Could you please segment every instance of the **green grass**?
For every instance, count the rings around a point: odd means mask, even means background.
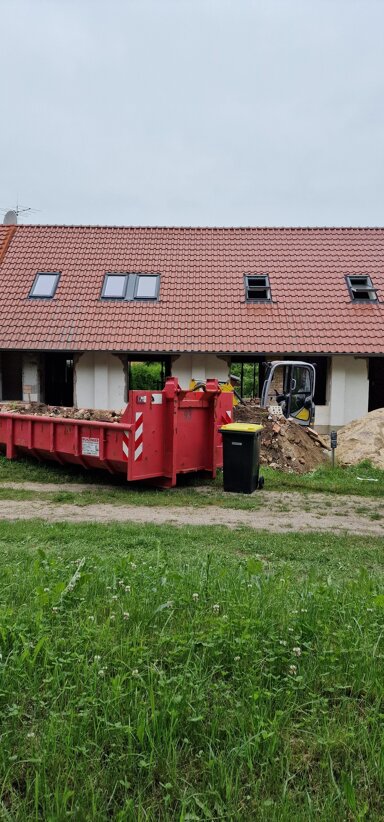
[[[1,743],[0,750],[0,818],[16,820],[190,820],[382,820],[384,769],[383,732],[384,704],[384,540],[310,534],[271,535],[240,529],[139,526],[46,524],[35,522],[0,523],[0,637],[1,641],[0,688]]]
[[[11,461],[0,455],[0,482],[40,482],[67,485],[66,491],[58,490],[55,494],[22,490],[0,489],[0,499],[49,499],[53,502],[83,505],[99,503],[157,506],[193,506],[198,507],[216,505],[228,508],[251,510],[264,504],[263,500],[269,491],[299,491],[304,494],[314,492],[339,495],[355,495],[363,497],[384,497],[384,472],[375,468],[368,462],[349,468],[338,467],[333,470],[328,464],[306,475],[288,474],[262,466],[261,471],[265,478],[265,487],[262,493],[257,492],[253,496],[228,494],[223,491],[221,471],[214,481],[202,476],[188,475],[179,478],[178,487],[171,489],[157,489],[144,483],[127,484],[123,477],[111,475],[101,471],[88,471],[78,466],[60,466],[53,463],[39,463],[26,459]],[[70,490],[73,483],[80,483],[85,487],[82,492]],[[100,488],[100,484],[106,484],[109,488]]]

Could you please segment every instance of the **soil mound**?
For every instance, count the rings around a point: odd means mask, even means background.
[[[251,400],[238,405],[234,411],[234,418],[236,422],[248,422],[264,425],[261,437],[261,446],[260,463],[287,472],[306,473],[314,469],[326,461],[326,455],[327,443],[312,429],[305,428],[290,420],[286,420],[283,416],[272,416],[268,410],[261,408]]]
[[[344,426],[338,432],[338,446],[336,452],[336,459],[340,464],[349,465],[355,465],[364,460],[370,460],[374,466],[384,470],[384,408],[380,408],[367,414],[367,415]]]

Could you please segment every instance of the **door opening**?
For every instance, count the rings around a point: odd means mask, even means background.
[[[22,400],[23,395],[22,384],[22,353],[17,351],[4,351],[1,355],[2,396],[2,400],[7,401],[17,401]]]
[[[45,402],[49,405],[55,405],[69,407],[73,406],[73,355],[70,353],[46,353],[44,359],[44,386]]]
[[[384,357],[369,358],[369,392],[368,411],[372,411],[376,409],[384,407]]]

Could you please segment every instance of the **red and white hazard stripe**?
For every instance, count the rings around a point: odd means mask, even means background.
[[[123,432],[123,437],[122,448],[124,456],[124,457],[127,461],[129,457],[129,434],[128,430]]]
[[[137,461],[142,459],[143,447],[143,412],[136,412],[135,419],[134,442],[134,448],[135,446],[134,455],[134,460]]]

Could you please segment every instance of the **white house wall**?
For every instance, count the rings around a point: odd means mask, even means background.
[[[126,374],[123,362],[118,356],[103,352],[86,352],[77,358],[74,367],[75,371],[74,380],[74,401],[76,406],[82,408],[96,408],[120,411],[126,404]]]
[[[229,369],[228,363],[224,360],[213,354],[206,354],[184,353],[172,362],[172,376],[176,376],[182,389],[188,389],[191,379],[205,381],[203,380],[214,378],[224,382],[228,379]]]
[[[332,356],[329,404],[329,423],[330,428],[336,428],[362,416],[368,412],[369,385],[368,376],[368,363],[367,359],[350,356]]]

